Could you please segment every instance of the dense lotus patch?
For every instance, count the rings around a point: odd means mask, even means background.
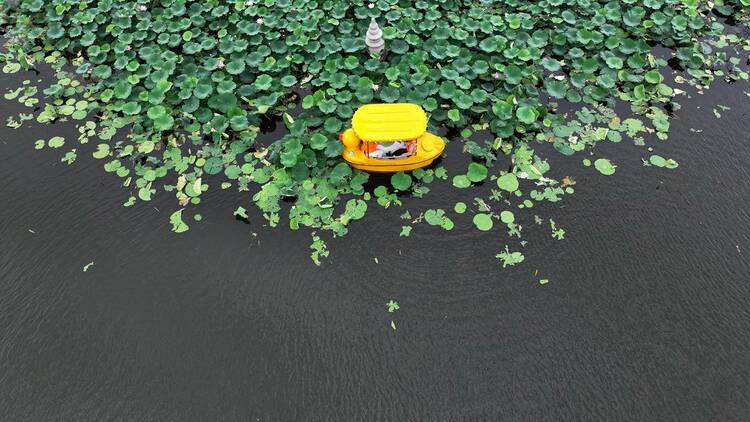
[[[738,24],[746,22],[748,0],[668,0],[414,1],[382,0],[371,2],[290,0],[206,1],[23,0],[1,3],[0,25],[7,33],[7,51],[0,57],[3,72],[13,73],[46,63],[53,68],[57,80],[43,90],[44,102],[39,106],[37,88],[28,85],[5,94],[6,98],[40,110],[10,119],[12,128],[31,118],[43,123],[65,120],[79,121],[79,144],[96,143],[89,155],[104,161],[104,171],[117,175],[132,194],[124,203],[127,207],[167,191],[175,195],[180,207],[169,217],[175,232],[188,230],[184,210],[201,202],[201,194],[216,188],[245,190],[272,227],[284,220],[293,230],[303,226],[344,235],[350,222],[363,218],[369,205],[398,206],[404,193],[419,197],[429,193],[430,182],[448,179],[457,189],[492,186],[489,197],[453,207],[456,213],[472,212],[474,225],[481,231],[503,222],[511,236],[520,236],[521,229],[509,207],[531,208],[536,201],[556,201],[573,192],[573,182],[548,178],[549,164],[532,149],[536,143],[549,143],[564,156],[588,151],[598,142],[620,142],[626,137],[643,146],[648,133],[665,140],[669,129],[669,111],[677,108],[675,82],[688,83],[700,90],[717,76],[733,79],[748,78],[735,51],[748,48],[747,41],[729,32],[722,22],[729,16]],[[463,169],[432,168],[391,175],[389,186],[366,187],[369,175],[352,169],[339,158],[343,147],[337,139],[358,106],[372,102],[416,102],[429,113],[431,130],[453,129],[473,162]],[[455,225],[443,209],[430,209],[410,219],[400,234],[408,237],[413,224],[423,222],[449,230]],[[383,56],[366,54],[364,35],[371,17],[379,21],[387,44]],[[288,133],[270,141],[260,135],[265,121],[278,118],[283,120]],[[594,157],[592,166],[605,176],[615,173],[616,165],[605,157]],[[674,161],[652,153],[643,163],[666,169],[678,167]],[[623,120],[612,111],[617,100],[629,103],[636,114]],[[524,256],[507,248],[498,255],[504,266],[522,262]],[[72,146],[73,141],[55,138],[35,142],[35,148]],[[324,240],[313,234],[313,260],[328,256]],[[682,70],[678,80],[665,80],[667,61]],[[501,153],[512,157],[512,168],[492,167]],[[62,159],[71,163],[80,152],[71,148]],[[245,207],[238,207],[238,218],[249,219]]]

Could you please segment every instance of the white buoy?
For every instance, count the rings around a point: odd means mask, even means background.
[[[383,37],[383,33],[376,22],[375,18],[372,18],[367,32],[365,41],[368,49],[370,53],[379,53],[383,51],[385,43]]]

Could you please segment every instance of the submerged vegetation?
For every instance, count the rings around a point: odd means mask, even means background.
[[[597,142],[620,142],[627,138],[642,146],[652,134],[662,141],[668,137],[670,112],[679,107],[675,98],[691,86],[699,92],[718,76],[729,80],[749,78],[742,64],[750,44],[727,27],[727,21],[746,29],[749,0],[537,0],[445,0],[423,1],[383,0],[368,2],[289,0],[205,1],[24,0],[0,2],[0,25],[6,34],[6,49],[0,59],[5,74],[49,65],[56,80],[42,90],[28,83],[4,93],[6,100],[19,102],[30,109],[7,122],[12,128],[32,119],[44,124],[67,120],[78,121],[79,139],[38,139],[33,148],[60,148],[63,162],[73,163],[84,151],[102,161],[106,172],[117,175],[130,194],[123,203],[128,207],[169,192],[179,204],[169,218],[175,233],[189,230],[187,214],[200,221],[197,207],[205,191],[220,189],[245,191],[270,225],[313,228],[311,251],[315,264],[328,255],[324,231],[339,237],[372,206],[400,206],[403,195],[425,196],[434,180],[448,180],[456,189],[470,189],[481,183],[493,187],[487,197],[445,206],[459,214],[469,212],[477,229],[486,231],[505,226],[510,237],[520,237],[521,228],[512,210],[531,208],[537,201],[558,201],[574,191],[572,179],[553,180],[548,162],[534,151],[536,144],[549,143],[564,156],[586,153],[582,163],[609,177],[617,172],[617,164],[592,149]],[[433,168],[393,174],[388,185],[370,187],[368,174],[353,169],[340,159],[342,148],[337,136],[347,125],[357,107],[370,102],[415,102],[428,111],[430,127],[458,135],[450,137],[474,160],[464,169]],[[450,231],[455,225],[444,209],[429,209],[412,218],[408,211],[401,216],[410,223],[394,230],[394,236],[409,236],[414,225],[422,222]],[[364,39],[371,17],[382,27],[386,51],[381,55],[367,53]],[[267,143],[259,140],[264,121],[282,118],[288,133]],[[679,164],[648,149],[643,164],[673,170]],[[524,255],[505,246],[497,256],[503,267],[523,262]],[[618,101],[630,104],[632,115],[625,118],[613,112]],[[509,155],[512,165],[501,169],[495,164],[499,155]],[[233,212],[240,220],[250,219],[244,203]],[[549,220],[554,238],[562,239],[565,232]],[[676,78],[666,78],[670,64],[681,71]]]

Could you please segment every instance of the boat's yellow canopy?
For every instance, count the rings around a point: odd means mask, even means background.
[[[356,134],[361,140],[369,142],[389,142],[401,140],[409,140],[418,138],[426,132],[427,126],[427,117],[423,109],[418,104],[402,103],[394,104],[370,104],[360,107],[353,116],[352,127]]]

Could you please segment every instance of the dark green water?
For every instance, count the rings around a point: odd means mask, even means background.
[[[560,203],[537,206],[525,216],[526,263],[503,271],[494,256],[509,239],[497,230],[483,234],[472,228],[471,215],[452,216],[457,226],[451,233],[419,224],[408,238],[398,238],[403,209],[449,208],[458,200],[471,202],[472,192],[457,192],[446,182],[436,183],[425,200],[406,200],[402,209],[372,209],[344,238],[329,242],[331,256],[319,269],[309,261],[309,233],[267,228],[258,214],[251,212],[249,225],[231,217],[237,204],[250,208],[247,194],[216,191],[204,195],[203,220],[184,235],[171,234],[167,216],[176,208],[170,194],[159,194],[152,203],[122,208],[127,195],[84,147],[73,167],[59,161],[64,150],[34,151],[33,140],[59,135],[76,139],[72,125],[0,127],[0,420],[10,421],[199,420],[452,420],[746,420],[750,410],[750,212],[750,137],[750,86],[719,84],[706,96],[682,100],[667,143],[649,139],[658,153],[681,163],[673,172],[640,166],[645,149],[627,144],[603,144],[596,149],[620,166],[610,179],[550,150],[553,177],[574,176],[577,193]],[[552,240],[548,226],[533,226],[532,214],[553,218],[568,231],[564,241]],[[452,174],[466,166],[454,142],[445,161]],[[0,89],[29,77],[0,75]],[[731,108],[716,120],[711,109],[717,102]],[[402,309],[388,315],[385,303],[394,297]],[[11,106],[0,111],[0,120],[21,110]],[[82,267],[93,260],[95,264],[84,274]]]

